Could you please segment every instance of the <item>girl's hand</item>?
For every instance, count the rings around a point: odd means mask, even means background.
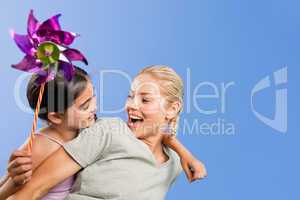
[[[181,164],[184,171],[186,175],[186,176],[190,183],[196,180],[202,179],[206,177],[207,175],[206,169],[203,163],[198,160],[192,156],[190,154],[190,156],[183,158],[181,158]]]
[[[16,150],[10,156],[7,170],[10,177],[16,186],[21,186],[28,182],[31,178],[32,174],[32,163],[31,154],[24,150]]]

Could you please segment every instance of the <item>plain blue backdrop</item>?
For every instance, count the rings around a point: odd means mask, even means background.
[[[124,77],[117,74],[107,74],[101,79],[102,70],[120,70],[132,77],[143,67],[153,64],[165,64],[173,67],[184,79],[186,87],[185,107],[180,123],[179,138],[195,155],[205,163],[208,171],[208,178],[189,185],[183,173],[177,180],[168,194],[167,199],[247,200],[260,199],[300,199],[299,188],[300,173],[299,148],[300,137],[297,128],[296,117],[300,107],[296,103],[299,99],[296,88],[299,72],[300,21],[299,2],[291,0],[284,1],[276,0],[198,0],[143,0],[73,1],[69,0],[21,1],[11,0],[2,3],[0,10],[0,46],[1,60],[0,77],[1,98],[0,103],[1,113],[0,133],[0,175],[5,174],[9,153],[23,143],[29,133],[33,115],[21,109],[15,97],[15,88],[17,81],[24,73],[11,69],[10,65],[19,61],[23,56],[9,36],[9,30],[13,28],[18,33],[25,33],[27,16],[30,9],[34,9],[38,19],[43,20],[57,13],[63,14],[60,20],[64,29],[80,33],[81,37],[76,39],[73,46],[84,52],[90,63],[85,69],[92,75],[98,97],[98,105],[102,104],[102,111],[120,108],[126,100],[129,83]],[[285,134],[275,130],[258,120],[251,111],[250,100],[251,90],[258,81],[285,66],[288,66],[288,84],[281,87],[288,88],[288,130]],[[275,99],[275,88],[274,84],[256,97],[255,102],[257,110],[270,118],[274,115]],[[219,129],[231,125],[235,130],[228,135],[221,131],[195,130],[190,133],[184,130],[184,123],[213,125],[220,122]],[[197,94],[215,94],[219,92],[219,98],[208,98],[194,99],[193,91]],[[17,92],[25,104],[25,80]],[[125,113],[106,114],[99,109],[98,116],[119,116],[126,119]],[[226,91],[224,99],[221,98],[222,84],[233,83]],[[206,110],[216,110],[211,115],[199,111],[199,107]],[[210,86],[204,87],[198,85],[209,82]]]

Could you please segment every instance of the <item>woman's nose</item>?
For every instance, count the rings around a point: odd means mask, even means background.
[[[134,110],[138,109],[138,102],[134,99],[128,99],[127,102],[127,108],[132,109],[136,109]]]

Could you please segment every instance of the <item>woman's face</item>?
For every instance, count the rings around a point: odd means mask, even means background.
[[[94,94],[94,91],[92,83],[88,80],[86,87],[82,93],[76,98],[74,104],[67,109],[65,117],[65,121],[67,122],[67,126],[73,129],[77,129],[84,128],[91,126],[95,121],[95,116],[97,107],[96,104],[96,98]]]
[[[143,138],[155,135],[155,134],[159,133],[160,127],[166,124],[166,104],[164,96],[161,93],[161,89],[159,85],[158,81],[151,76],[147,74],[141,74],[136,77],[133,82],[131,86],[131,90],[128,96],[126,104],[126,108],[128,116],[128,124],[129,128],[133,131],[137,138]]]

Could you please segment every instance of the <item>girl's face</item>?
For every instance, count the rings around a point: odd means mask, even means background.
[[[155,135],[155,134],[159,133],[160,127],[167,123],[166,114],[166,102],[164,97],[161,93],[161,89],[159,85],[158,81],[151,76],[147,74],[141,74],[136,77],[133,82],[131,86],[131,90],[128,96],[126,104],[126,108],[128,116],[128,124],[129,128],[133,131],[137,138],[143,138]]]
[[[68,127],[72,129],[79,129],[88,127],[95,123],[95,118],[97,106],[96,105],[96,98],[94,94],[94,91],[92,83],[89,80],[86,86],[86,87],[82,93],[76,98],[74,104],[68,108],[65,115],[64,120],[67,124]]]

